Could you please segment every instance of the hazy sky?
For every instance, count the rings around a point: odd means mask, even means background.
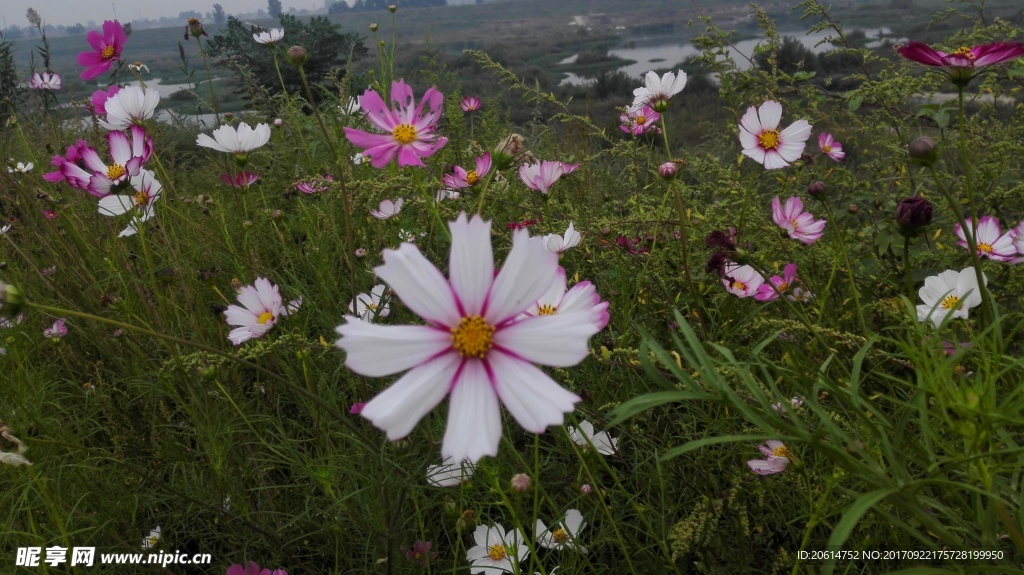
[[[213,4],[220,3],[227,13],[253,12],[260,8],[267,10],[267,0],[80,0],[0,0],[0,23],[4,29],[13,24],[22,27],[29,25],[25,16],[28,7],[34,7],[46,23],[57,25],[85,24],[90,20],[100,23],[106,19],[113,19],[115,14],[120,21],[127,22],[139,18],[158,18],[162,16],[176,16],[180,11],[195,10],[204,13],[212,9]],[[324,0],[282,0],[284,8],[311,9],[324,7]]]

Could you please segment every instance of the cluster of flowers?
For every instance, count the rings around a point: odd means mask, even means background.
[[[531,549],[525,544],[526,538],[520,529],[508,531],[498,523],[490,526],[478,525],[473,535],[475,546],[468,549],[467,558],[471,563],[470,573],[483,574],[498,572],[520,572],[517,566],[528,558]],[[535,525],[536,543],[542,547],[560,551],[568,549],[586,553],[588,549],[580,544],[579,537],[587,524],[579,510],[569,509],[563,518],[549,528],[539,518]]]

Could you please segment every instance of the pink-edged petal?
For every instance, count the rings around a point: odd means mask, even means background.
[[[267,311],[262,304],[256,287],[252,286],[243,286],[241,289],[237,298],[239,302],[246,308],[258,315],[264,313],[262,312]]]
[[[491,381],[481,360],[470,359],[463,362],[451,393],[447,425],[442,446],[442,458],[450,457],[455,461],[467,460],[474,463],[484,456],[496,456],[502,431],[499,401]]]
[[[803,119],[799,119],[780,133],[780,141],[784,143],[801,143],[801,150],[805,142],[809,139],[813,126]]]
[[[576,365],[589,354],[588,339],[598,331],[589,312],[571,312],[528,318],[497,330],[493,336],[495,347],[528,361],[558,367],[566,367]]]
[[[533,433],[543,433],[548,426],[564,424],[564,414],[574,411],[574,404],[582,399],[565,389],[539,369],[533,365],[498,351],[492,351],[488,356],[488,365],[497,393],[507,410],[524,429]]]
[[[513,239],[513,246],[491,288],[485,311],[485,318],[490,325],[497,325],[523,312],[545,292],[554,280],[558,269],[558,254],[548,251],[542,238],[530,238],[528,231],[520,229],[515,232]]]
[[[480,315],[494,277],[494,263],[490,237],[491,221],[484,221],[478,214],[468,221],[465,213],[461,213],[455,221],[449,223],[452,240],[452,248],[450,256],[449,274],[451,286],[457,295],[463,316]]]
[[[446,331],[424,326],[382,326],[363,321],[354,316],[346,315],[346,324],[338,326],[335,331],[342,337],[335,342],[337,346],[346,351],[346,366],[359,374],[374,377],[389,375],[410,369],[446,352],[451,349],[451,334]]]
[[[428,362],[415,367],[365,405],[360,414],[386,433],[390,440],[399,439],[409,434],[422,417],[437,406],[448,393],[462,359],[457,353],[452,352],[440,356]]]
[[[755,145],[755,147],[746,148],[741,152],[747,156],[759,163],[763,165],[765,163],[766,155],[765,150],[760,147]]]
[[[745,130],[741,129],[739,132],[739,136],[741,141],[741,146],[745,149],[743,150],[758,148],[759,146],[759,141],[757,136]]]
[[[789,165],[777,150],[766,150],[763,164],[765,169],[779,169],[787,167]]]
[[[226,322],[229,325],[246,327],[258,324],[258,316],[251,311],[235,305],[229,305],[225,312]]]
[[[767,475],[776,474],[784,471],[788,464],[788,460],[781,458],[773,458],[768,460],[751,460],[747,462],[749,468],[760,475]]]
[[[800,158],[805,148],[805,142],[784,142],[775,150],[781,158],[788,163],[794,162]]]
[[[436,325],[450,327],[457,325],[463,316],[459,312],[452,288],[437,268],[423,256],[414,244],[404,243],[396,250],[385,250],[383,256],[385,264],[374,268],[375,273],[388,284],[405,305],[419,316]]]
[[[775,130],[778,128],[783,110],[782,105],[776,101],[770,100],[763,103],[758,110],[758,115],[761,126],[766,130]]]
[[[764,129],[758,116],[757,109],[755,106],[750,106],[741,119],[740,124],[741,129],[755,136],[759,135]]]

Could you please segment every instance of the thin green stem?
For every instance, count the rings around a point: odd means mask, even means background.
[[[206,53],[203,47],[201,38],[197,37],[196,38],[199,48],[199,52],[204,62],[207,74],[208,82],[211,94],[211,104],[215,117],[217,126],[221,124],[219,109],[212,81],[212,73],[208,61]]]
[[[910,255],[910,237],[904,237],[904,242],[903,259],[905,284],[908,296],[911,301],[915,301],[914,284],[912,273]]]

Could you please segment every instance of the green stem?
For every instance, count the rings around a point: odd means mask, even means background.
[[[853,300],[857,311],[858,323],[863,334],[867,336],[871,333],[868,329],[864,316],[863,308],[860,302],[860,296],[846,246],[843,229],[839,226],[830,204],[824,202],[829,215],[828,216],[834,225],[832,227],[835,231],[839,249],[842,254],[846,269],[848,279],[851,287]]]
[[[903,254],[904,274],[905,283],[908,296],[912,302],[915,300],[914,285],[912,274],[910,258],[910,237],[904,237],[904,250]]]
[[[197,37],[196,38],[199,48],[199,52],[204,62],[211,94],[211,104],[215,117],[217,126],[221,124],[220,118],[219,109],[212,81],[212,76],[211,69],[209,65],[205,50],[203,48],[201,38]]]

